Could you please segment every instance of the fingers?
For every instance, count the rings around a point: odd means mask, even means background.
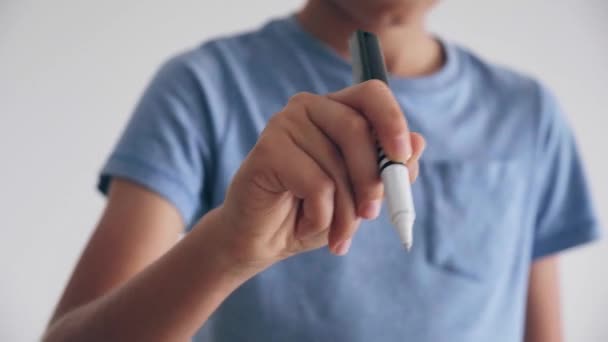
[[[374,219],[380,211],[383,188],[378,172],[375,131],[378,139],[388,156],[392,159],[405,162],[410,171],[411,182],[418,176],[418,160],[425,146],[424,137],[415,133],[410,134],[404,116],[389,89],[382,82],[368,82],[325,96],[302,93],[293,97],[283,111],[268,124],[278,129],[268,130],[281,137],[273,137],[274,150],[267,154],[273,155],[272,167],[286,190],[292,191],[294,195],[302,200],[295,235],[298,239],[305,238],[316,240],[326,237],[333,253],[341,255],[347,251],[361,218]],[[329,227],[329,234],[327,238],[326,231]]]
[[[348,172],[354,170],[347,166],[341,152],[331,138],[326,135],[324,130],[315,124],[306,112],[316,111],[320,101],[332,102],[316,95],[300,94],[291,100],[291,105],[285,112],[281,124],[290,137],[294,144],[312,158],[329,177],[334,181],[335,189],[335,200],[333,218],[329,238],[330,249],[337,254],[342,254],[339,247],[342,242],[349,239],[355,232],[359,223],[355,206],[356,202],[351,187],[351,178]],[[372,171],[369,176],[373,179],[378,177],[373,172],[373,163],[371,167]],[[373,150],[369,156],[373,159]],[[334,115],[327,115],[328,118]]]
[[[318,162],[310,157],[307,153],[293,143],[292,139],[279,130],[261,137],[256,147],[259,156],[273,156],[260,161],[260,165],[264,167],[270,166],[276,173],[276,179],[258,181],[259,186],[268,191],[279,193],[289,190],[294,196],[303,201],[295,233],[297,238],[305,238],[329,229],[332,223],[334,214],[334,204],[336,188],[334,180],[320,167]]]
[[[346,165],[346,172],[355,195],[356,211],[358,216],[368,219],[372,219],[378,216],[381,206],[381,201],[383,194],[383,187],[378,173],[375,140],[372,135],[370,127],[366,119],[353,109],[340,103],[322,96],[308,95],[299,95],[305,97],[306,115],[304,122],[297,126],[313,128],[308,130],[298,129],[304,136],[303,141],[318,141],[322,140],[311,131],[318,131],[322,132],[329,144],[334,144],[338,147]]]
[[[410,182],[413,183],[418,176],[419,172],[419,160],[426,146],[426,143],[422,135],[418,133],[412,132],[410,134],[413,153],[412,157],[405,163],[408,168],[410,178]]]
[[[411,158],[413,151],[410,140],[408,127],[406,121],[399,104],[394,97],[389,87],[381,81],[377,80],[371,80],[342,90],[328,95],[330,99],[339,102],[356,110],[363,114],[377,134],[378,140],[389,158],[396,161],[405,162]]]
[[[383,188],[378,172],[376,148],[369,121],[356,109],[328,97],[302,93],[293,97],[285,110],[284,129],[289,132],[295,144],[307,153],[336,183],[336,199],[334,217],[329,239],[330,247],[335,253],[346,245],[358,227],[358,223],[354,223],[357,217],[372,219],[378,216],[380,211]],[[424,139],[418,134],[405,133],[408,140],[407,144],[412,149],[408,163],[412,182],[418,174],[418,159],[424,147]],[[394,115],[406,128],[402,113],[398,108]],[[382,111],[381,105],[367,106],[375,111]]]

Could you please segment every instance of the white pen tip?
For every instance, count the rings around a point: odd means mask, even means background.
[[[405,249],[409,252],[413,245],[413,231],[414,217],[407,214],[398,215],[395,219],[393,223],[397,231]]]

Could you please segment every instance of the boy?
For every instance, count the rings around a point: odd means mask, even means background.
[[[482,61],[469,51],[437,39],[424,30],[424,19],[434,0],[312,0],[295,16],[271,22],[258,31],[210,42],[166,62],[148,88],[121,139],[104,168],[99,185],[109,198],[106,210],[73,275],[51,321],[46,341],[178,341],[195,336],[197,341],[516,341],[561,341],[556,252],[593,240],[598,234],[574,140],[552,96],[537,81]],[[418,215],[415,227],[416,242],[410,254],[404,253],[381,205],[383,189],[377,174],[373,130],[390,158],[406,162],[414,179],[421,174],[413,189]],[[381,38],[391,78],[391,91],[376,80],[353,86],[346,40],[357,27],[375,32]],[[191,230],[178,244],[173,244],[185,225]]]

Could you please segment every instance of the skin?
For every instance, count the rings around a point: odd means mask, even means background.
[[[424,149],[424,137],[409,131],[404,116],[389,89],[379,81],[371,81],[325,95],[297,94],[269,122],[257,143],[238,170],[229,188],[224,203],[201,218],[191,233],[177,242],[184,225],[176,208],[157,194],[129,181],[118,178],[112,181],[105,210],[77,265],[47,328],[43,341],[187,341],[229,294],[251,277],[279,261],[303,252],[326,246],[336,255],[346,255],[361,220],[376,218],[383,190],[376,168],[373,129],[388,157],[408,163],[413,182],[418,173],[418,160]],[[424,28],[424,17],[436,1],[416,0],[310,0],[297,17],[303,27],[342,55],[348,58],[347,38],[357,27],[376,32],[382,41],[389,70],[399,76],[420,76],[434,72],[442,65],[444,56],[440,46]],[[526,330],[526,341],[560,341],[556,258],[550,257],[534,264],[531,269]],[[287,155],[293,162],[284,164]]]
[[[539,260],[533,263],[530,272],[529,288],[527,302],[525,341],[530,342],[559,342],[563,341],[563,336],[561,328],[561,314],[560,301],[559,276],[557,258],[551,256]]]

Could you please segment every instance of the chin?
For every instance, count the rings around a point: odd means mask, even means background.
[[[374,31],[392,26],[401,25],[420,17],[420,15],[425,13],[439,0],[321,0],[331,2],[345,12],[360,24],[362,29]]]

